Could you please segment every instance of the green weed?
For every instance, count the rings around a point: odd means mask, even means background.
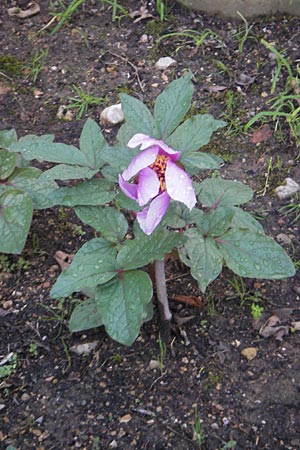
[[[198,407],[196,405],[195,407],[194,417],[193,432],[193,441],[195,441],[197,446],[198,445],[201,449],[201,447],[205,442],[205,435],[202,424],[200,416],[198,411]]]
[[[251,304],[251,314],[254,320],[258,320],[261,316],[264,310],[264,308],[256,303],[255,302]]]
[[[62,0],[58,0],[59,6],[61,7],[62,11],[60,11],[52,13],[53,17],[51,21],[50,22],[58,21],[57,25],[54,28],[51,33],[52,35],[56,33],[63,25],[65,22],[69,20],[72,15],[85,1],[86,0],[72,0],[70,4],[71,5],[66,6]]]
[[[45,62],[48,55],[48,50],[43,50],[39,51],[37,50],[34,54],[31,59],[30,65],[28,65],[24,66],[25,73],[26,77],[32,81],[34,83],[36,82],[40,74],[44,67]]]
[[[73,89],[75,93],[78,96],[74,97],[69,97],[67,101],[72,102],[66,107],[69,109],[75,109],[76,111],[76,118],[79,119],[83,116],[83,114],[87,112],[87,111],[90,106],[101,105],[105,102],[105,99],[98,97],[96,97],[90,94],[85,92],[79,87],[75,85],[73,85]]]
[[[0,379],[5,378],[9,376],[13,373],[14,373],[17,367],[18,359],[17,360],[17,355],[14,353],[10,353],[5,359],[1,361],[0,370]]]
[[[249,37],[249,34],[253,26],[254,25],[249,26],[247,21],[245,17],[238,11],[237,12],[237,13],[242,20],[243,24],[239,29],[235,35],[234,38],[238,43],[238,49],[239,53],[243,53],[244,45],[246,41]]]
[[[282,74],[284,69],[287,73],[284,89],[276,96],[265,103],[270,106],[270,109],[258,113],[251,119],[247,123],[244,127],[244,131],[247,132],[249,128],[253,126],[257,121],[266,122],[271,118],[275,123],[275,130],[281,127],[281,123],[282,119],[289,126],[291,134],[295,140],[297,146],[300,146],[300,78],[300,67],[298,63],[294,72],[293,70],[290,61],[280,52],[273,46],[263,39],[260,41],[266,48],[276,56],[277,62],[277,66],[271,84],[271,94],[274,94],[279,79]]]
[[[228,300],[233,299],[238,299],[241,307],[248,301],[250,301],[256,303],[260,301],[261,299],[261,294],[258,292],[253,292],[248,289],[243,278],[239,276],[235,275],[233,275],[232,279],[227,282],[232,286],[233,290],[232,294],[226,297]]]
[[[21,256],[18,257],[16,261],[14,261],[8,256],[4,254],[0,254],[0,271],[8,272],[10,273],[17,272],[21,270],[26,270],[30,267],[30,263],[27,261]]]
[[[155,47],[158,48],[162,41],[166,39],[174,39],[177,44],[176,53],[183,47],[187,45],[192,45],[197,48],[202,47],[204,43],[207,38],[212,38],[219,42],[222,42],[221,37],[211,29],[206,29],[201,32],[192,29],[188,29],[180,32],[172,32],[164,35],[160,37],[156,40]]]
[[[293,217],[292,222],[292,224],[296,222],[300,219],[300,197],[299,193],[296,193],[292,195],[292,196],[289,204],[284,206],[280,208],[279,209],[280,212],[287,216],[291,216]]]
[[[120,23],[120,20],[128,14],[127,10],[122,6],[119,4],[117,0],[100,0],[102,4],[106,4],[112,7],[112,22],[115,22],[117,19]]]

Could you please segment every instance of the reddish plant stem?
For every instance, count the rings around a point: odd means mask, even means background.
[[[164,320],[171,320],[172,316],[172,314],[169,308],[169,305],[166,285],[165,270],[165,264],[164,260],[156,260],[154,263],[156,283],[156,289],[158,301],[161,303],[164,317]]]

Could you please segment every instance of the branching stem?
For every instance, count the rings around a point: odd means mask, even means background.
[[[154,264],[155,270],[156,285],[157,295],[158,300],[161,304],[163,309],[164,320],[171,320],[172,316],[169,306],[167,291],[166,285],[165,272],[165,265],[164,260],[156,260]]]

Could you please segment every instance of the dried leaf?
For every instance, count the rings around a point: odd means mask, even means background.
[[[132,19],[133,18],[137,17],[134,21],[133,23],[137,23],[141,21],[142,20],[150,18],[154,18],[154,16],[148,12],[148,9],[144,6],[140,6],[142,7],[138,10],[133,11],[129,13],[129,15]]]
[[[240,73],[236,79],[235,78],[235,83],[241,86],[248,86],[253,83],[254,83],[255,79],[255,77],[248,75],[244,73]]]
[[[300,321],[294,321],[296,322],[292,322],[292,325],[291,323],[293,330],[294,331],[300,331]]]
[[[268,124],[264,124],[261,129],[255,131],[253,134],[251,138],[251,142],[254,143],[266,142],[272,135],[272,131],[269,125]]]
[[[40,6],[36,3],[29,3],[28,8],[29,9],[23,10],[18,7],[13,7],[8,9],[7,11],[9,16],[15,16],[19,18],[24,19],[30,17],[39,13],[40,11]]]
[[[73,254],[69,254],[62,251],[57,251],[54,256],[55,259],[59,265],[62,271],[63,271],[68,268],[72,261],[75,255]]]
[[[206,86],[206,90],[210,92],[211,93],[217,93],[223,91],[227,89],[227,86],[219,85],[214,85],[210,86]]]
[[[91,341],[93,342],[89,342],[81,344],[75,345],[71,347],[70,348],[71,351],[79,355],[88,354],[90,353],[97,348],[99,341]]]
[[[280,325],[280,320],[278,316],[274,315],[272,315],[265,323],[261,329],[259,333],[262,337],[266,338],[273,337],[277,340],[282,340],[283,336],[288,335],[289,333],[289,326],[285,325]]]
[[[173,300],[191,305],[192,306],[199,307],[203,306],[203,302],[201,301],[200,297],[194,296],[178,295],[174,295],[170,298]]]

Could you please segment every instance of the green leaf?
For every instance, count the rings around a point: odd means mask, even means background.
[[[125,272],[120,276],[96,288],[96,302],[107,332],[113,339],[122,344],[127,345],[131,345],[139,334],[140,328],[143,323],[150,318],[152,307],[151,303],[152,295],[152,284],[149,276],[146,272],[138,271]]]
[[[186,170],[189,174],[194,175],[200,171],[198,170],[204,170],[219,169],[221,164],[223,163],[223,160],[219,157],[215,155],[202,152],[194,152],[190,153],[185,153],[180,157],[180,161],[184,166]]]
[[[34,209],[44,209],[50,207],[54,205],[52,197],[53,192],[58,189],[58,185],[53,181],[44,180],[40,178],[42,172],[38,169],[33,167],[25,168],[16,169],[13,174],[8,180],[11,185],[16,189],[20,189],[28,193],[33,202]]]
[[[229,207],[225,207],[219,206],[221,207],[209,211],[203,214],[201,218],[197,222],[198,227],[200,232],[204,235],[213,237],[221,235],[228,230],[232,222],[234,215],[234,211]]]
[[[25,245],[32,219],[33,209],[32,202],[28,194],[18,190],[10,189],[2,194],[0,197],[0,252],[5,253],[14,253],[16,254],[21,253]]]
[[[127,147],[114,147],[110,148],[103,149],[102,156],[103,160],[108,164],[114,168],[120,173],[124,171],[127,167],[133,158],[139,153],[139,149],[131,149]]]
[[[18,140],[16,131],[13,129],[9,130],[4,130],[0,131],[0,148],[5,149]]]
[[[220,178],[211,178],[203,181],[199,186],[199,192],[198,197],[200,202],[204,205],[209,207],[224,206],[233,206],[241,204],[251,200],[253,195],[253,191],[246,185],[238,181],[224,180]]]
[[[281,279],[295,275],[295,269],[291,260],[282,247],[271,238],[261,233],[251,230],[239,229],[231,229],[220,238],[216,240],[219,248],[222,253],[228,267],[237,274],[243,277],[257,278],[262,279]]]
[[[16,155],[12,154],[9,152],[0,148],[0,179],[4,180],[10,176],[13,172],[15,168],[16,164]]]
[[[136,125],[131,126],[130,124],[126,123],[124,123],[120,128],[117,134],[117,141],[119,146],[126,146],[129,141],[136,133]]]
[[[82,205],[94,206],[103,205],[110,202],[115,197],[116,193],[114,189],[114,185],[110,182],[104,179],[93,179],[78,183],[76,185],[72,186],[61,187],[53,193],[53,200],[54,204],[64,206],[72,207]]]
[[[194,89],[191,81],[192,75],[190,72],[184,76],[172,82],[156,99],[154,109],[154,117],[159,133],[159,138],[165,140],[180,123],[183,119],[190,107]]]
[[[186,265],[190,267],[191,274],[197,281],[202,292],[204,292],[209,284],[218,277],[222,269],[222,265],[223,259],[222,255],[214,241],[210,238],[204,238],[200,230],[194,228],[186,231],[185,235],[187,239],[183,248],[179,249],[179,254],[180,258]]]
[[[85,123],[80,138],[80,149],[84,154],[88,163],[89,167],[97,171],[103,165],[103,161],[101,155],[101,150],[108,146],[108,145],[102,133],[100,128],[94,120],[88,119]]]
[[[104,238],[110,241],[118,243],[122,240],[127,232],[128,227],[128,223],[123,214],[112,207],[83,206],[75,207],[75,212],[79,219],[85,223],[92,227],[97,231],[101,233]]]
[[[154,119],[151,113],[144,103],[137,99],[124,93],[120,95],[122,107],[126,122],[126,126],[129,127],[132,132],[132,136],[137,133],[143,133],[153,137],[157,137],[158,133]]]
[[[83,245],[74,258],[70,266],[64,271],[59,276],[51,291],[51,296],[54,298],[70,296],[74,292],[78,292],[83,290],[86,288],[91,288],[99,284],[107,282],[117,274],[117,270],[115,258],[116,256],[116,250],[109,242],[101,238],[95,238]]]
[[[117,262],[119,267],[125,270],[129,270],[142,267],[155,260],[160,259],[164,259],[165,255],[170,252],[176,247],[180,247],[184,243],[185,239],[183,235],[178,233],[167,231],[158,231],[149,236],[142,234],[132,240],[125,241],[122,246],[117,256]]]
[[[167,144],[173,148],[179,150],[184,153],[194,152],[209,143],[212,133],[221,128],[227,125],[225,121],[217,120],[211,115],[207,114],[199,114],[188,119],[177,128],[167,140]]]
[[[234,214],[231,225],[232,228],[241,228],[248,229],[262,233],[264,232],[262,225],[249,213],[245,211],[238,207],[233,206],[231,208],[234,213]]]
[[[101,326],[103,323],[102,318],[94,298],[90,298],[81,302],[76,306],[71,315],[69,322],[69,326],[70,332],[77,332],[82,331]]]
[[[175,202],[171,202],[171,203],[163,219],[162,224],[165,224],[172,228],[182,228],[188,225],[197,223],[201,220],[204,213],[200,209],[194,208],[190,211],[183,203]]]
[[[35,159],[39,161],[44,161],[69,164],[73,165],[88,166],[88,163],[84,154],[74,146],[61,143],[52,143],[45,139],[41,135],[40,139],[33,139],[32,141],[28,139],[22,140],[20,139],[18,143],[10,145],[7,149],[12,152],[18,152],[22,154],[23,158],[29,161]]]
[[[98,170],[91,169],[88,167],[79,166],[75,165],[63,164],[59,164],[46,171],[41,175],[41,179],[50,180],[59,180],[63,181],[67,180],[84,179],[89,179],[93,177],[98,171]]]

